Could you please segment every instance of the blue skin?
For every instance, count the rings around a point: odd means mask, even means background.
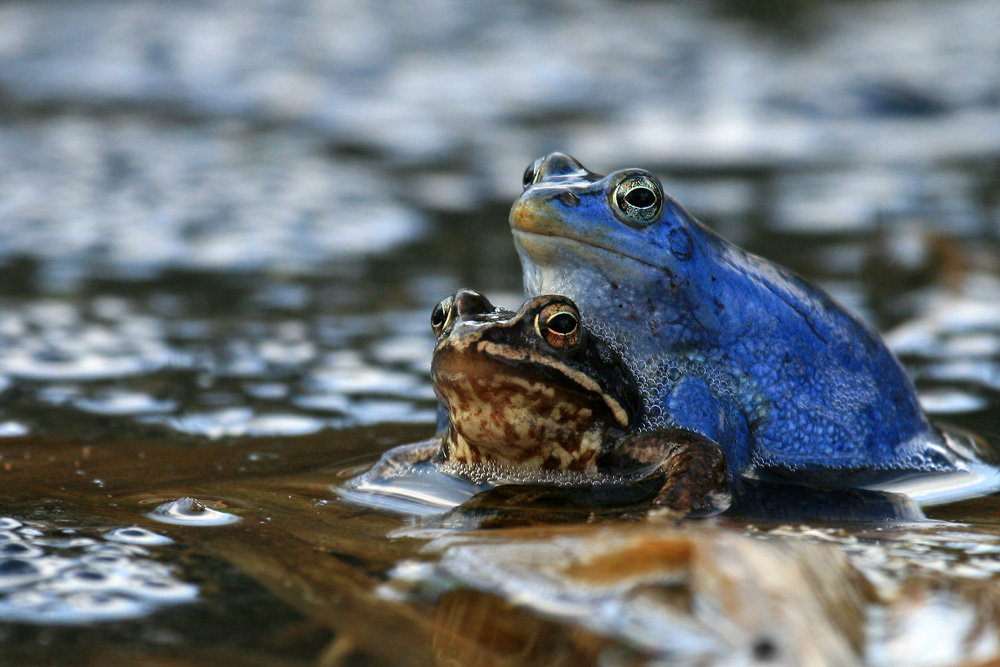
[[[511,210],[510,221],[528,295],[563,294],[575,300],[589,327],[617,347],[646,385],[646,413],[650,425],[691,429],[720,444],[732,475],[758,470],[827,482],[862,483],[876,471],[953,469],[957,460],[922,412],[912,383],[879,336],[818,288],[784,268],[735,247],[699,223],[666,195],[653,175],[633,168],[604,176],[589,171],[571,157],[556,153],[539,160],[525,172],[525,190]]]

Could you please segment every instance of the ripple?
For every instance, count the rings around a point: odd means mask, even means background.
[[[926,412],[933,414],[953,414],[978,411],[984,409],[987,405],[987,401],[982,397],[964,391],[943,389],[934,391],[919,391],[920,404]]]
[[[214,510],[204,501],[188,497],[186,497],[160,505],[144,516],[163,523],[178,525],[214,527],[233,524],[241,520],[240,516]]]
[[[371,399],[352,403],[351,415],[363,424],[390,423],[433,423],[438,415],[434,409],[422,409],[409,402]]]
[[[156,546],[170,544],[174,543],[171,538],[158,534],[140,527],[131,527],[117,528],[105,533],[104,538],[111,541],[148,546]]]
[[[2,361],[2,368],[12,376],[23,379],[36,380],[90,380],[109,379],[148,372],[163,365],[166,359],[152,360],[131,356],[116,356],[93,354],[86,354],[70,359],[58,361],[46,361],[35,356],[12,354]]]
[[[327,421],[303,415],[275,413],[256,416],[252,408],[240,407],[233,407],[213,412],[190,414],[177,417],[150,416],[141,418],[143,422],[164,424],[180,432],[216,439],[227,437],[252,436],[289,436],[306,435],[318,432],[329,425]]]
[[[175,401],[167,400],[158,400],[144,393],[120,390],[109,390],[90,398],[79,398],[72,401],[73,405],[79,409],[90,413],[104,415],[132,415],[154,413],[165,413],[174,411],[178,405]]]
[[[44,554],[44,550],[27,542],[15,541],[0,542],[0,558],[14,557],[15,558],[35,558]]]

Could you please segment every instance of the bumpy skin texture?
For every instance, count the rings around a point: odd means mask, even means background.
[[[852,472],[893,469],[947,469],[955,464],[940,435],[923,415],[911,381],[877,335],[822,291],[784,268],[733,246],[688,215],[676,202],[663,195],[660,210],[649,220],[637,221],[622,213],[618,185],[640,173],[660,188],[652,175],[632,169],[603,176],[589,171],[568,155],[553,154],[536,162],[525,174],[525,191],[512,208],[510,220],[528,295],[561,293],[575,300],[590,328],[617,347],[643,382],[649,427],[675,427],[697,432],[721,445],[731,472],[742,473],[754,467],[829,480],[831,471]]]

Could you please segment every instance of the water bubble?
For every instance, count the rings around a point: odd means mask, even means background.
[[[0,517],[0,530],[12,530],[21,527],[23,524],[15,519],[8,517]]]
[[[148,546],[172,544],[173,540],[168,537],[158,534],[140,527],[126,527],[124,528],[116,528],[104,534],[105,539],[120,542],[131,544],[136,544]]]
[[[31,561],[18,558],[0,559],[0,590],[8,589],[15,586],[19,586],[39,579],[42,575],[41,570]]]
[[[192,526],[222,526],[235,523],[241,520],[239,516],[211,509],[206,502],[189,497],[186,497],[160,505],[144,516],[163,523]]]
[[[185,583],[169,578],[147,578],[138,582],[134,587],[134,591],[146,599],[164,602],[180,602],[193,598],[196,594],[197,590],[194,585]]]
[[[124,527],[108,531],[103,536],[86,534],[90,531],[57,529],[34,523],[28,532],[22,526],[20,535],[6,530],[7,541],[0,542],[0,622],[55,624],[85,624],[101,621],[131,618],[149,613],[161,606],[194,600],[198,593],[197,586],[176,579],[172,567],[149,559],[148,547],[170,543],[169,539],[138,527]],[[8,519],[4,525],[17,526],[20,522]],[[48,549],[59,549],[58,555],[49,553]]]
[[[149,551],[141,546],[133,544],[127,544],[102,542],[85,548],[85,553],[99,555],[109,555],[114,556],[119,555],[131,558],[133,556],[144,556],[149,555]]]

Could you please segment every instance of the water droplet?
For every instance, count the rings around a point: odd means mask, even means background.
[[[240,521],[239,516],[212,509],[203,501],[188,497],[184,497],[174,501],[162,504],[145,515],[151,519],[170,524],[196,526],[220,526],[227,525]]]

